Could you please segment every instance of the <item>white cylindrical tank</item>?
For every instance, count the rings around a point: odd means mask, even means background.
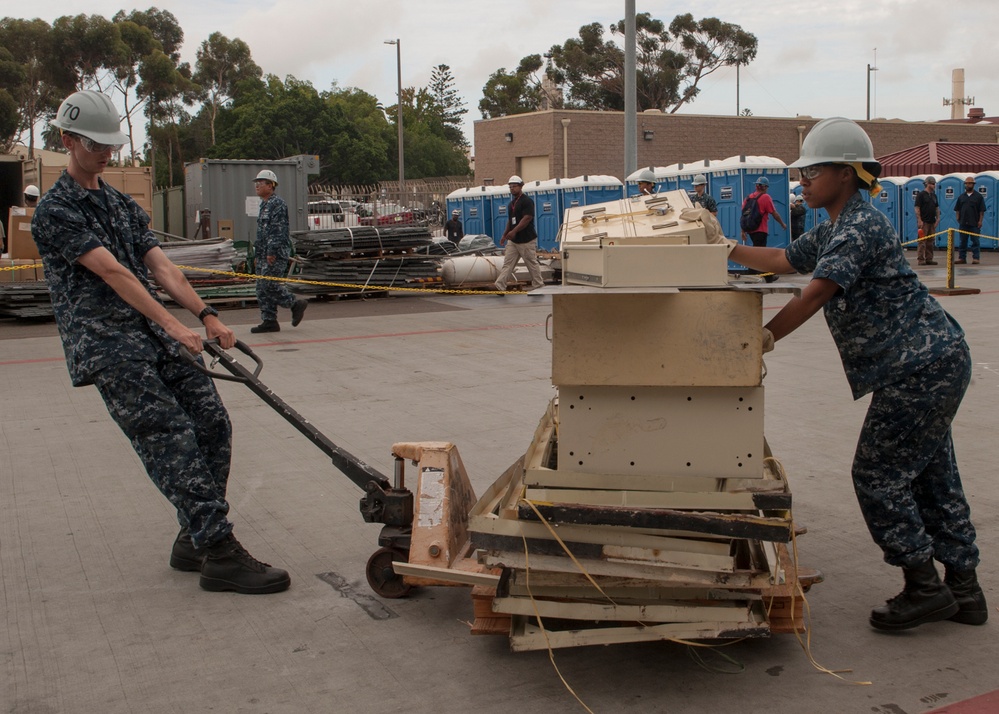
[[[505,257],[500,256],[461,256],[447,259],[442,263],[441,272],[445,285],[449,287],[458,287],[464,284],[473,283],[493,282],[498,278]]]

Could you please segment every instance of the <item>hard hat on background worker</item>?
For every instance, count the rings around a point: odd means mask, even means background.
[[[25,187],[24,192],[24,197],[30,197],[36,199],[40,196],[40,192],[37,186],[30,184]]]
[[[638,174],[637,181],[639,183],[655,183],[655,175],[653,171],[649,169],[644,169]]]
[[[265,169],[260,171],[254,179],[256,181],[265,180],[271,182],[274,186],[278,186],[278,182],[276,174],[270,170]]]
[[[863,186],[873,194],[881,190],[876,181],[881,172],[881,165],[875,158],[873,145],[868,135],[855,121],[842,117],[830,117],[819,122],[810,130],[802,143],[800,159],[790,164],[789,168],[799,168],[828,163],[852,166]]]
[[[512,184],[523,185],[524,181],[520,176],[516,175],[512,175],[509,179],[507,183],[508,185]]]
[[[460,211],[458,209],[454,209],[451,213],[452,216],[458,216],[460,215]]]
[[[758,186],[769,187],[769,182],[768,178],[764,176],[759,176],[754,185]]]
[[[706,185],[707,181],[706,177],[702,174],[698,174],[694,176],[692,185],[695,186],[702,185]]]
[[[120,131],[120,117],[117,109],[109,98],[104,94],[89,90],[81,90],[69,95],[61,104],[54,119],[49,124],[63,131],[82,136],[100,144],[115,146],[128,143],[128,135]]]

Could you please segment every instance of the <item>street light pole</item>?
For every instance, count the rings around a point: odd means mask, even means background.
[[[866,117],[869,121],[871,117],[871,73],[878,71],[878,68],[868,63],[867,66],[867,108]],[[875,64],[876,62],[876,48],[874,49],[875,55]]]
[[[403,129],[402,106],[401,58],[401,43],[400,39],[384,41],[384,44],[395,45],[397,49],[397,118],[398,140],[398,176],[400,195],[400,203],[404,204],[405,185]]]

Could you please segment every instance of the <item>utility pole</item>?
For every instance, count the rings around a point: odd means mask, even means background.
[[[625,122],[624,143],[624,178],[630,175],[637,169],[637,110],[636,87],[636,5],[635,0],[625,0],[625,44],[624,101],[625,108],[624,117]]]
[[[867,107],[866,116],[867,120],[871,120],[871,73],[876,72],[878,68],[868,63],[867,66]],[[875,58],[875,66],[876,64],[876,48],[874,48]]]
[[[399,200],[402,205],[406,205],[405,196],[404,146],[403,128],[402,88],[401,75],[401,42],[398,38],[394,40],[383,41],[387,45],[395,45],[397,49],[397,118],[398,140],[398,177],[400,196]]]

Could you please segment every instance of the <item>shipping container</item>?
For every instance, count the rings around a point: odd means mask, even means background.
[[[253,243],[256,237],[256,223],[260,202],[254,191],[253,181],[261,170],[272,170],[278,177],[278,186],[275,193],[286,201],[288,207],[290,231],[308,230],[308,198],[309,176],[319,174],[319,157],[311,155],[302,155],[279,160],[228,160],[206,159],[185,166],[186,236],[191,237],[196,229],[200,211],[210,209],[214,234],[222,234],[218,230],[219,222],[232,227],[231,239]]]

